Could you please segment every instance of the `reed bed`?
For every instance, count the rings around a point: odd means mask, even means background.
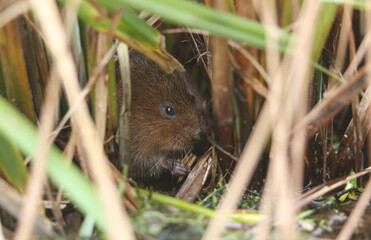
[[[2,215],[8,215],[17,222],[10,225],[1,217],[3,239],[32,239],[100,236],[104,239],[149,239],[137,224],[137,214],[154,202],[190,212],[202,219],[198,239],[228,239],[231,222],[246,224],[238,229],[246,239],[265,239],[270,238],[293,239],[300,237],[299,217],[313,201],[340,193],[346,184],[353,183],[354,206],[334,238],[351,239],[369,203],[371,194],[370,169],[370,102],[371,96],[370,73],[371,41],[369,1],[291,0],[264,1],[224,0],[188,1],[180,0],[59,0],[1,1],[0,6],[0,201]],[[199,88],[207,100],[204,105],[210,130],[208,139],[212,147],[197,160],[190,176],[177,186],[178,198],[135,187],[135,183],[128,178],[127,167],[130,163],[130,135],[129,130],[131,97],[128,49],[140,51],[166,71],[185,70],[198,81]],[[259,189],[258,211],[241,210],[241,204],[251,188]],[[82,216],[76,225],[66,223],[66,216],[61,207],[65,200]],[[216,200],[213,209],[204,205],[210,199]],[[51,203],[51,214],[46,214],[46,201]],[[118,92],[116,84],[121,84],[124,92]]]

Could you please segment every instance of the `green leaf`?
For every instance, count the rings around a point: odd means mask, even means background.
[[[278,3],[282,8],[282,10],[280,24],[281,27],[285,27],[289,26],[292,22],[293,14],[293,5],[291,0],[279,0]]]
[[[371,4],[367,2],[358,0],[351,0],[353,1],[345,0],[322,0],[322,2],[326,3],[330,3],[342,5],[349,4],[355,9],[362,10],[367,10],[371,9]]]
[[[139,10],[143,10],[153,14],[160,15],[163,19],[176,24],[187,26],[207,31],[212,34],[234,40],[258,48],[265,48],[265,27],[261,24],[255,21],[249,20],[230,13],[222,12],[208,7],[204,5],[189,1],[179,0],[112,0],[106,2],[114,2],[123,6],[129,6]],[[278,28],[269,28],[270,32],[279,39],[281,51],[284,51],[287,44],[290,38],[290,34]],[[95,0],[101,2],[104,0]]]
[[[100,199],[96,190],[89,181],[74,164],[68,164],[59,150],[53,145],[48,153],[47,174],[54,184],[60,187],[64,187],[64,189],[72,201],[83,213],[88,214],[95,218],[98,225],[104,229],[106,229],[106,220]],[[14,142],[25,155],[34,156],[36,152],[38,139],[37,131],[33,125],[28,121],[17,111],[2,97],[0,95],[0,112],[2,117],[0,119],[0,132],[6,141]]]
[[[315,213],[316,210],[312,209],[308,209],[308,210],[303,211],[299,213],[298,218],[298,219],[302,219],[306,218],[314,213]]]
[[[349,192],[342,195],[339,197],[339,201],[344,202],[347,198],[349,194],[349,193]]]
[[[344,190],[348,190],[353,188],[357,188],[357,179],[355,178],[351,180],[347,182],[347,183],[344,188]],[[350,175],[354,175],[356,173],[352,170],[351,169]]]
[[[314,42],[313,48],[313,52],[312,54],[314,63],[315,62],[317,62],[321,53],[322,53],[323,47],[327,39],[329,33],[331,29],[333,22],[335,18],[338,7],[336,4],[326,3],[325,3],[321,5],[318,15],[318,20],[314,37],[313,44]]]
[[[349,183],[351,186],[352,187],[357,188],[357,178],[353,178],[355,179],[351,179],[349,182]],[[354,175],[355,173],[353,169],[350,174],[350,175]]]
[[[350,192],[348,198],[349,196],[349,199],[356,201],[358,198],[358,196],[355,191],[352,191]]]
[[[108,66],[108,77],[109,75],[108,82],[108,113],[109,115],[107,124],[109,132],[107,133],[114,133],[117,129],[119,123],[118,122],[119,117],[118,102],[117,103],[118,98],[116,90],[116,77],[115,60],[111,59]],[[111,135],[107,135],[108,138]]]
[[[159,203],[164,205],[173,206],[179,209],[194,213],[200,214],[208,218],[212,218],[216,216],[216,212],[212,209],[208,208],[173,197],[153,192],[150,193],[146,190],[142,189],[138,189],[139,192],[146,195],[151,197],[152,200]],[[255,211],[251,211],[247,213],[231,213],[228,218],[233,221],[247,223],[256,223],[260,221],[265,217],[261,214]]]
[[[3,135],[0,131],[0,171],[2,176],[18,190],[21,192],[24,192],[28,176],[28,173],[26,167],[23,163],[23,159],[21,154],[14,144],[3,136]]]

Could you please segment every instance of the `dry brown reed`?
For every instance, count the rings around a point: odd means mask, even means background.
[[[295,239],[295,218],[298,209],[293,207],[300,201],[299,194],[303,181],[304,157],[306,138],[306,132],[301,128],[295,131],[293,135],[288,134],[301,122],[305,125],[309,123],[306,119],[307,113],[307,100],[308,84],[312,70],[310,66],[312,59],[311,53],[312,41],[320,5],[320,1],[305,1],[300,12],[292,25],[297,40],[289,43],[294,52],[293,56],[290,52],[281,57],[278,48],[277,39],[270,30],[266,32],[267,49],[266,54],[267,76],[263,79],[268,80],[269,92],[265,103],[251,135],[238,162],[228,187],[218,207],[218,216],[211,221],[202,239],[215,239],[219,237],[223,230],[227,214],[233,212],[245,187],[247,186],[254,171],[259,157],[270,133],[272,133],[272,146],[270,154],[270,162],[262,205],[262,212],[268,219],[258,224],[254,239],[265,239],[273,231],[275,236],[284,239]],[[253,1],[257,13],[264,24],[273,28],[278,26],[274,2],[264,1]],[[358,79],[370,71],[366,66],[358,77],[355,71],[350,70],[356,68],[365,51],[364,45],[368,45],[368,39],[366,34],[364,42],[355,55],[354,60],[350,65],[344,76],[347,80],[353,77]],[[350,87],[344,89],[352,98],[365,84],[361,84],[352,92]],[[356,217],[352,215],[349,225],[354,226]],[[349,228],[343,236],[347,239],[351,236]],[[273,230],[272,222],[273,217],[278,225]],[[348,97],[340,107],[350,102]],[[369,199],[367,192],[362,199]],[[344,19],[350,16],[345,14]],[[347,42],[345,38],[343,45]]]
[[[94,126],[85,103],[81,103],[76,108],[72,116],[72,125],[77,131],[82,152],[88,161],[91,173],[98,190],[106,213],[108,230],[108,236],[112,239],[122,239],[122,236],[126,236],[126,239],[134,239],[134,235],[126,215],[120,203],[117,190],[113,184],[109,169],[102,145],[103,142]],[[75,101],[79,99],[81,92],[72,55],[68,47],[66,34],[55,3],[51,1],[44,1],[42,5],[39,1],[31,1],[31,5],[39,21],[47,43],[52,55],[57,73],[62,82],[66,92],[70,105],[73,105]],[[30,235],[29,233],[33,227],[22,227],[21,225],[20,229],[27,229],[19,233],[26,237]],[[42,165],[38,171],[43,171]],[[22,224],[32,224],[32,221]]]

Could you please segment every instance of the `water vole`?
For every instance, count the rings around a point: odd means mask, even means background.
[[[131,155],[132,163],[130,171],[130,175],[137,179],[143,179],[156,178],[166,171],[170,171],[173,175],[178,176],[188,175],[190,169],[182,163],[180,158],[187,151],[191,149],[195,140],[199,140],[205,129],[205,123],[199,111],[193,91],[184,73],[175,71],[171,74],[166,73],[150,60],[134,50],[130,51],[130,63],[132,94],[130,133],[131,137]]]

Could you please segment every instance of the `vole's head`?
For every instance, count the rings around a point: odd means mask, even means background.
[[[136,52],[130,53],[132,89],[132,99],[131,136],[133,149],[137,154],[148,155],[164,152],[174,152],[185,151],[191,148],[194,140],[199,140],[202,136],[205,130],[205,122],[197,106],[196,99],[187,86],[187,81],[184,74],[179,72],[175,72],[171,74],[167,74],[154,63]]]

